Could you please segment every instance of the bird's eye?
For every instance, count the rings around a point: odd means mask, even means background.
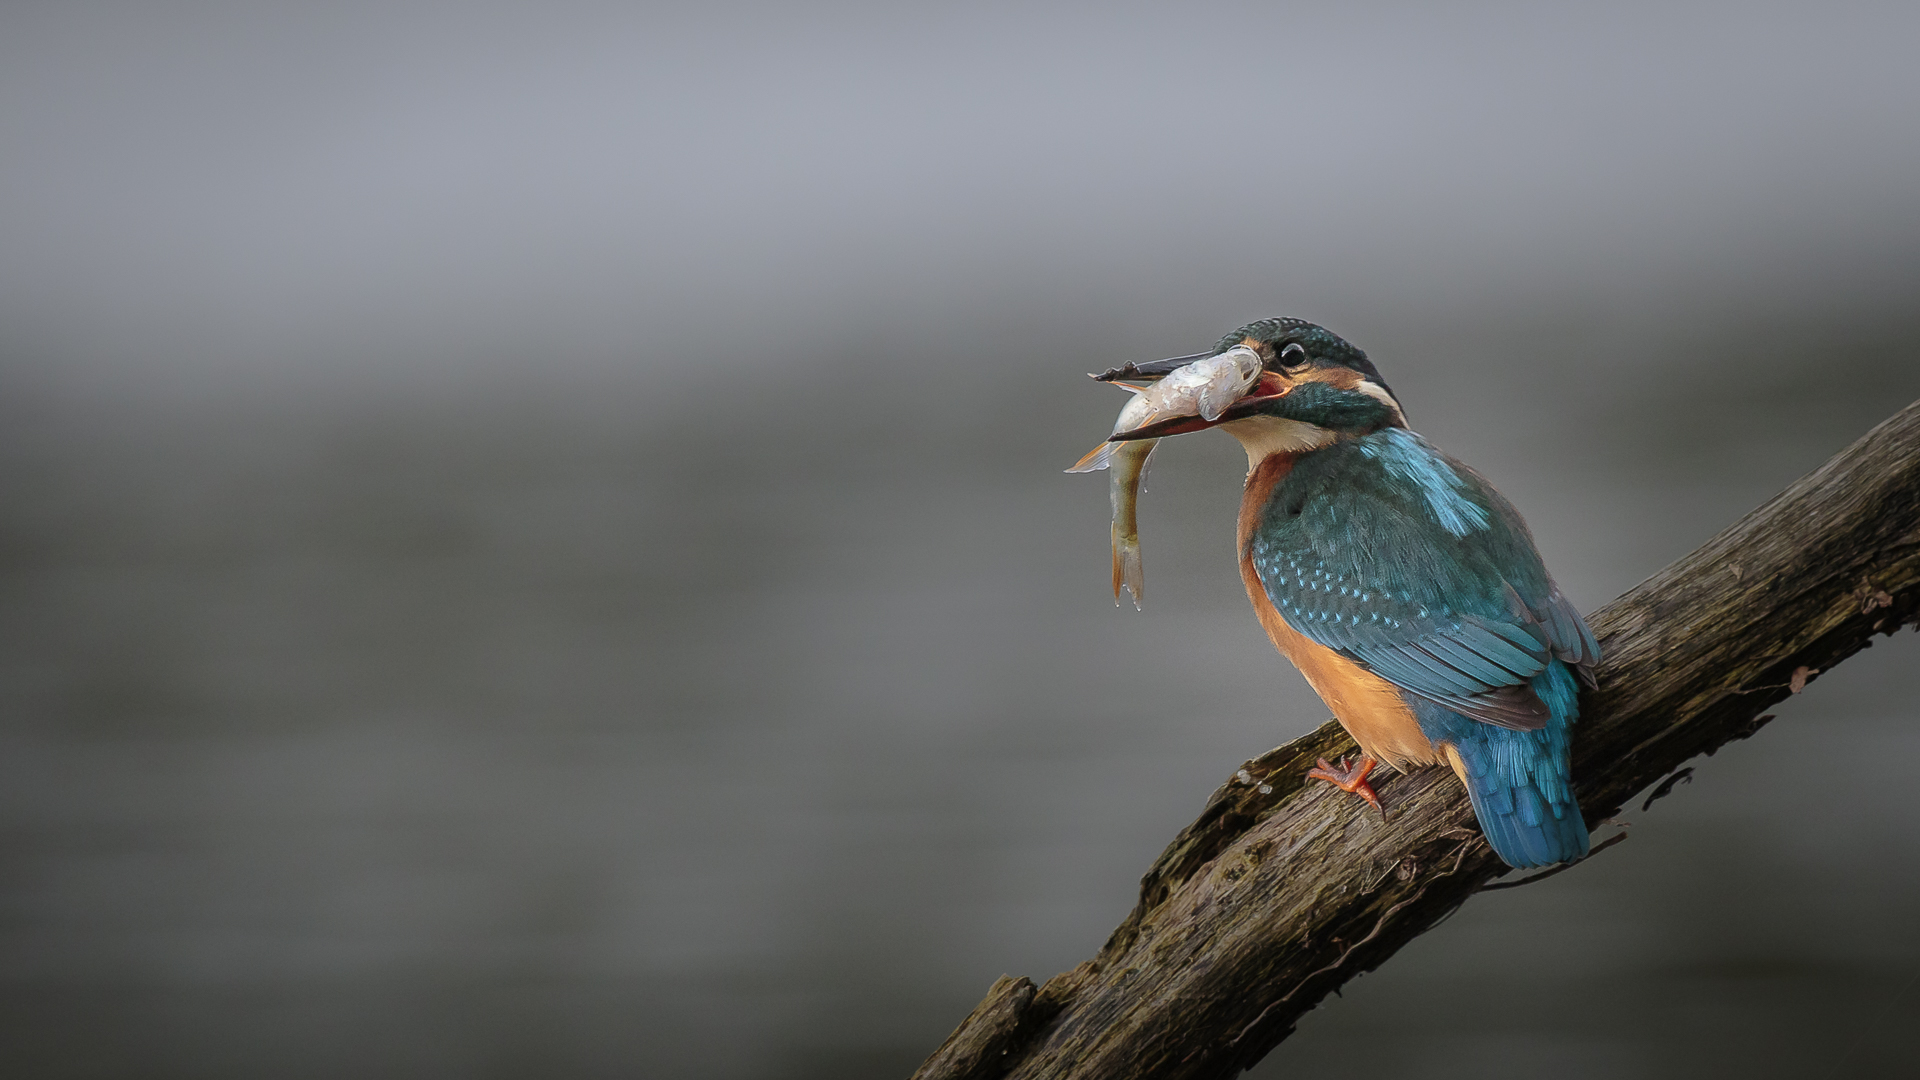
[[[1310,362],[1310,358],[1302,345],[1296,341],[1285,346],[1278,355],[1278,361],[1283,368],[1294,370],[1304,367]]]

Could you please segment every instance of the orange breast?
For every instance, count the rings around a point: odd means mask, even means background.
[[[1292,470],[1293,456],[1276,454],[1264,459],[1248,476],[1238,523],[1239,562],[1243,583],[1259,620],[1278,650],[1295,665],[1366,754],[1401,769],[1437,763],[1440,759],[1395,686],[1357,664],[1294,630],[1271,602],[1252,562],[1250,539],[1273,489]]]

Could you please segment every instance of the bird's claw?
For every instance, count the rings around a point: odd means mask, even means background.
[[[1371,757],[1362,757],[1359,762],[1349,765],[1349,758],[1343,756],[1336,767],[1323,758],[1317,759],[1317,767],[1308,772],[1307,778],[1326,781],[1342,791],[1357,795],[1370,804],[1385,817],[1385,810],[1378,796],[1366,778],[1378,763]]]

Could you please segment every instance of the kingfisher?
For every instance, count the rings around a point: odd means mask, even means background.
[[[1253,322],[1225,336],[1208,352],[1111,370],[1094,378],[1123,384],[1141,394],[1178,372],[1231,382],[1237,396],[1204,409],[1172,408],[1109,437],[1107,444],[1124,444],[1219,427],[1242,443],[1249,463],[1236,531],[1240,574],[1259,621],[1280,653],[1295,665],[1361,749],[1359,761],[1319,762],[1308,776],[1358,796],[1385,813],[1368,777],[1382,762],[1399,771],[1445,763],[1460,778],[1492,850],[1514,868],[1543,866],[1582,858],[1589,852],[1589,833],[1570,785],[1568,742],[1582,684],[1592,688],[1600,651],[1594,635],[1548,573],[1521,515],[1483,477],[1413,432],[1395,395],[1364,352],[1322,326],[1291,317]]]

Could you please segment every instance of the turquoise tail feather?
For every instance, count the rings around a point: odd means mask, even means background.
[[[1496,727],[1424,702],[1412,701],[1421,729],[1436,743],[1452,743],[1465,766],[1467,791],[1480,824],[1494,851],[1511,866],[1522,868],[1544,866],[1585,857],[1589,850],[1589,832],[1571,788],[1568,765],[1568,729],[1577,715],[1577,687],[1565,664],[1553,660],[1532,684],[1550,710],[1547,726],[1531,732]]]

